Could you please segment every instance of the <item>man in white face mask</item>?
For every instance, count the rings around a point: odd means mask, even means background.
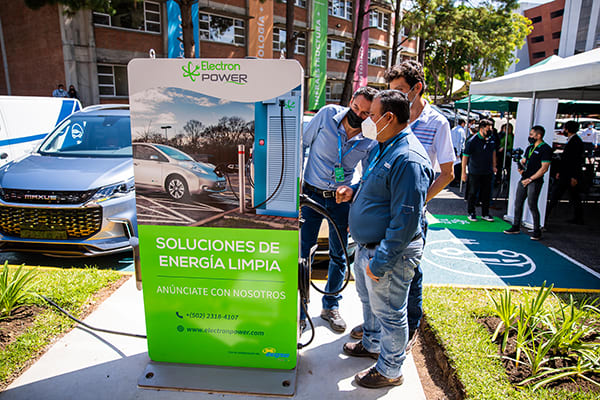
[[[434,197],[454,179],[453,165],[455,160],[455,155],[451,137],[450,127],[447,119],[434,109],[422,98],[425,88],[425,80],[422,65],[415,61],[409,60],[394,66],[386,72],[385,77],[390,89],[399,90],[408,96],[410,112],[409,124],[414,134],[425,149],[433,166],[438,165],[441,171],[427,192],[427,202]],[[409,351],[416,338],[416,334],[422,315],[422,272],[419,266],[415,272],[410,291],[408,305],[408,318],[410,342],[407,351]],[[360,325],[352,329],[350,336],[356,339],[362,338],[362,329]],[[424,219],[424,231],[426,234],[426,223]]]
[[[363,87],[355,92],[348,107],[330,104],[321,108],[305,129],[303,135],[303,149],[310,148],[304,174],[303,192],[326,209],[341,232],[343,243],[339,241],[333,227],[329,225],[329,258],[328,280],[325,291],[335,292],[341,289],[345,274],[345,262],[342,248],[347,246],[348,204],[336,204],[335,199],[335,191],[339,186],[351,183],[356,165],[366,159],[369,150],[376,144],[361,134],[361,124],[368,115],[373,97],[377,92],[375,88]],[[323,217],[311,208],[302,207],[301,216],[304,221],[301,228],[301,257],[308,258],[310,249],[316,244]],[[321,317],[328,321],[333,331],[342,332],[346,329],[346,325],[339,312],[339,303],[342,295],[323,295]],[[300,323],[302,329],[306,326],[305,315],[302,309]]]
[[[345,343],[342,351],[351,356],[378,359],[373,367],[357,374],[354,378],[359,385],[370,388],[401,385],[403,381],[401,367],[405,358],[405,350],[408,340],[407,305],[408,293],[412,278],[421,259],[424,241],[423,233],[424,206],[427,193],[434,176],[432,167],[425,150],[408,125],[409,107],[406,96],[397,90],[384,90],[374,98],[369,118],[362,123],[364,134],[375,138],[379,144],[371,150],[360,184],[352,186],[342,186],[337,189],[336,200],[340,202],[352,200],[349,217],[350,233],[358,244],[354,265],[356,288],[363,306],[364,334],[361,341]]]

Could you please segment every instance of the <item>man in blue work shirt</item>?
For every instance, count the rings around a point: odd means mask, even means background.
[[[342,185],[350,185],[357,163],[366,159],[370,149],[375,145],[374,141],[364,138],[361,132],[361,123],[368,116],[372,99],[378,90],[368,87],[358,89],[353,95],[349,107],[334,105],[324,106],[315,116],[304,130],[302,147],[310,149],[304,173],[303,192],[326,209],[342,234],[343,243],[340,243],[333,227],[329,225],[329,259],[328,280],[324,291],[332,293],[341,290],[346,270],[343,248],[347,246],[348,204],[337,204],[335,200],[335,190]],[[302,207],[301,214],[303,221],[301,228],[301,257],[308,258],[311,247],[316,244],[320,227],[324,217],[308,207]],[[339,312],[339,303],[342,295],[323,295],[321,317],[329,322],[332,329],[337,332],[344,332],[346,325]],[[304,310],[302,309],[300,323],[303,330],[306,325]]]
[[[379,145],[371,150],[368,160],[368,166],[364,172],[359,186],[342,186],[337,190],[336,201],[343,202],[353,199],[350,209],[349,219],[350,233],[358,244],[355,257],[355,273],[356,287],[363,306],[363,335],[361,341],[345,343],[343,352],[352,356],[377,358],[375,366],[356,375],[355,380],[361,386],[372,388],[401,385],[403,381],[401,370],[408,341],[407,305],[409,288],[416,269],[420,262],[424,244],[422,227],[427,193],[434,180],[434,173],[426,151],[409,126],[409,102],[405,94],[396,90],[385,90],[376,95],[373,101],[369,118],[363,122],[363,133],[368,136],[370,130],[374,131]]]

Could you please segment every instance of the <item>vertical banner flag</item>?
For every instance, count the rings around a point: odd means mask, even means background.
[[[369,30],[364,28],[369,27],[370,21],[368,10],[370,5],[370,0],[366,0],[364,5],[365,9],[365,14],[363,20],[363,29],[361,37],[361,45],[359,51],[355,70],[354,91],[355,91],[360,87],[366,86],[368,82],[368,54],[369,34]],[[357,0],[356,5],[357,10],[361,2]],[[358,22],[358,18],[355,24],[355,29]],[[356,32],[357,35],[361,33]]]
[[[312,26],[312,38],[311,47],[312,49],[310,71],[311,78],[309,85],[309,103],[307,108],[310,110],[316,110],[325,105],[325,93],[326,77],[327,57],[326,53],[327,49],[327,30],[328,4],[326,0],[315,0],[313,5]]]
[[[249,30],[248,35],[249,41],[248,52],[248,56],[260,58],[272,58],[273,54],[273,0],[265,0],[264,4],[258,1],[251,1],[248,3],[249,11],[249,15],[254,17],[249,20]]]
[[[167,0],[167,7],[168,31],[168,58],[183,58],[184,56],[183,36],[181,23],[182,23],[179,5],[173,0]],[[199,57],[199,24],[198,3],[192,4],[192,16],[194,37],[195,49],[195,57]]]

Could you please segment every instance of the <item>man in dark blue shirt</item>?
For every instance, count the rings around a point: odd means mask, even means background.
[[[467,182],[467,164],[468,166],[468,199],[467,197],[468,219],[471,221],[477,221],[475,208],[477,197],[481,201],[482,215],[482,219],[491,222],[495,221],[489,214],[490,193],[493,175],[497,172],[496,165],[496,154],[497,144],[495,138],[491,135],[493,123],[489,120],[485,119],[480,121],[479,126],[479,132],[467,140],[463,153],[462,166],[462,181]]]
[[[362,124],[363,134],[374,133],[379,144],[369,154],[368,165],[359,184],[353,187],[343,186],[337,189],[336,202],[353,201],[350,207],[349,221],[350,233],[358,244],[355,257],[355,273],[356,287],[363,306],[363,336],[361,341],[345,343],[343,350],[347,355],[377,359],[375,366],[356,375],[355,380],[361,386],[372,388],[400,385],[403,381],[401,367],[405,358],[405,350],[408,340],[407,303],[410,284],[421,259],[424,243],[422,230],[427,192],[434,179],[434,173],[426,151],[408,125],[409,117],[409,101],[404,93],[394,90],[385,90],[376,95],[372,103],[370,115]]]
[[[535,125],[530,131],[528,140],[530,144],[525,151],[523,159],[519,162],[518,169],[521,176],[520,182],[518,183],[515,197],[514,218],[512,227],[503,232],[507,234],[519,234],[522,217],[524,203],[526,199],[532,216],[534,229],[531,238],[533,240],[541,240],[540,214],[538,204],[539,197],[543,184],[543,176],[548,171],[552,158],[552,148],[542,140],[546,131],[541,125]]]

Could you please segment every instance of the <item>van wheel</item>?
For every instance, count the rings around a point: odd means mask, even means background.
[[[189,201],[190,196],[186,181],[182,177],[178,175],[172,175],[167,179],[166,186],[166,190],[171,198],[177,201]]]

